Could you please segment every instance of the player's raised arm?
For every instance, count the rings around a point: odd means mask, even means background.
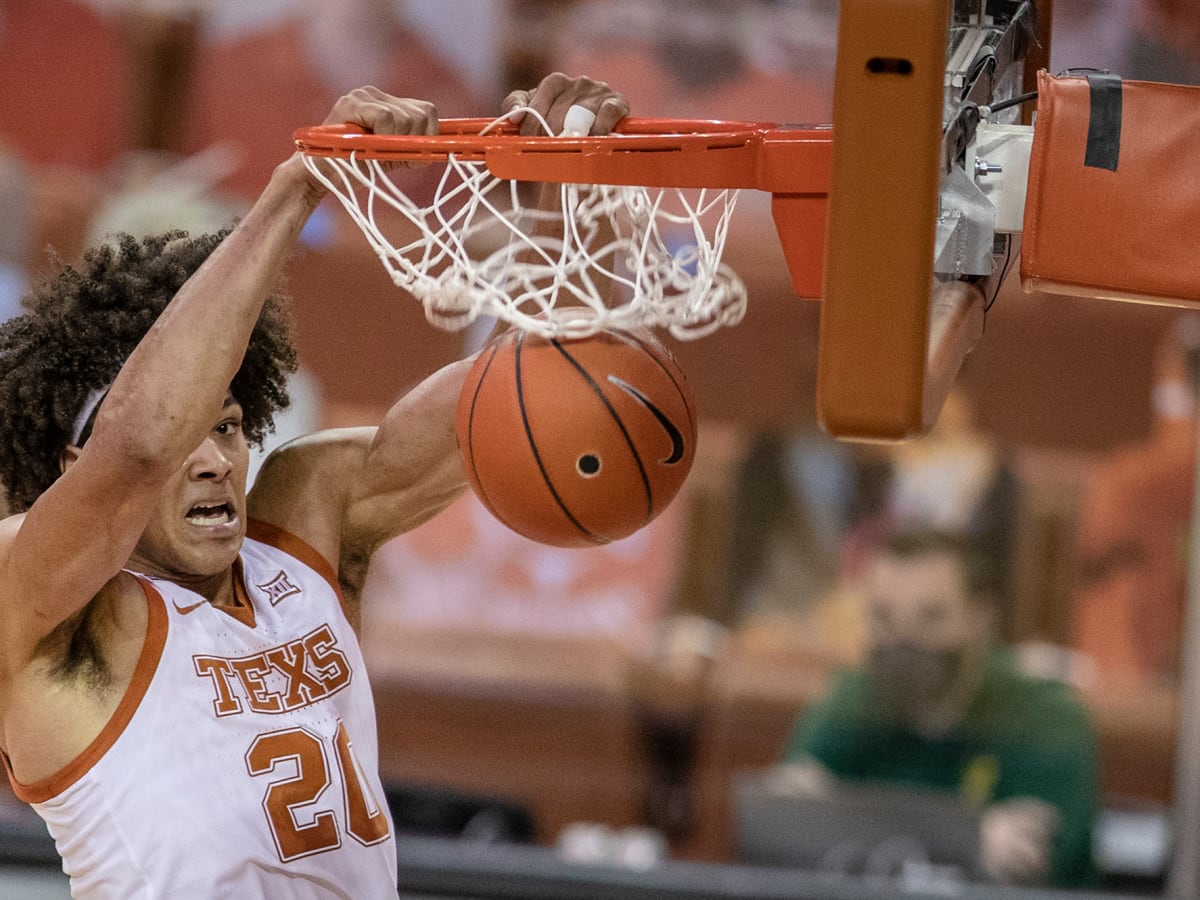
[[[58,409],[49,418],[40,475],[14,492],[15,474],[6,475],[10,494],[27,513],[0,526],[0,659],[15,665],[55,628],[81,610],[124,565],[141,539],[166,483],[217,430],[238,426],[221,421],[231,387],[264,304],[305,221],[325,192],[296,156],[278,166],[256,203],[178,290],[129,355],[106,373],[77,373],[65,359],[48,360],[40,367],[6,352],[0,378],[11,399],[26,395],[21,379],[55,379],[45,368],[61,368],[61,378],[94,380],[82,406],[67,413],[76,420],[67,425]],[[385,133],[424,133],[437,128],[435,109],[426,102],[396,98],[373,88],[361,88],[339,99],[326,121],[347,121]],[[95,249],[82,271],[68,271],[59,277],[76,281],[65,290],[72,304],[93,302],[93,277],[120,263],[119,254],[138,254],[138,243],[130,240],[118,248]],[[167,245],[156,262],[111,289],[121,292],[161,292],[183,260],[174,260]],[[4,347],[21,345],[20,318],[4,328]],[[44,307],[64,293],[61,285],[41,301]],[[43,390],[51,403],[64,394]],[[13,463],[14,472],[27,464]]]

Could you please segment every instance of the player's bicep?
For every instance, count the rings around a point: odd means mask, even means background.
[[[336,564],[346,552],[364,558],[389,538],[415,527],[446,507],[467,488],[455,432],[456,403],[470,359],[449,364],[420,383],[392,406],[380,426],[329,430],[297,439],[276,450],[264,463],[249,497],[249,515],[299,536]]]
[[[372,550],[384,541],[419,525],[446,507],[466,489],[466,479],[457,442],[455,417],[459,393],[472,359],[452,363],[426,378],[392,407],[369,443],[361,471],[354,474],[347,517],[347,537],[361,549]]]
[[[367,469],[361,487],[348,507],[344,535],[344,547],[360,553],[371,553],[387,540],[419,526],[446,508],[467,489],[460,459],[453,453],[427,457],[422,456],[401,473]],[[396,477],[381,477],[389,473]]]

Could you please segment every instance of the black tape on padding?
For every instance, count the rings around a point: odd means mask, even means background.
[[[1084,166],[1101,168],[1116,172],[1118,166],[1122,121],[1122,84],[1120,76],[1109,74],[1093,74],[1087,76],[1090,96],[1090,112]]]

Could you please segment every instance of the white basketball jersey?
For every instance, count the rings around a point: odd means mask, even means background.
[[[56,842],[75,897],[102,898],[395,898],[397,861],[391,821],[378,775],[378,751],[373,701],[358,643],[345,617],[332,568],[303,542],[276,529],[253,522],[239,560],[245,595],[231,613],[170,582],[140,577],[149,603],[147,639],[128,691],[101,735],[65,770],[38,784],[14,787],[41,814]]]

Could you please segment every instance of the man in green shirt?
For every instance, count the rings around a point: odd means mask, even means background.
[[[830,784],[839,779],[954,791],[981,810],[980,852],[983,870],[997,882],[1084,886],[1092,883],[1091,836],[1098,795],[1095,739],[1086,711],[1065,684],[1025,675],[995,643],[995,609],[983,574],[967,542],[937,531],[893,533],[872,555],[865,573],[867,661],[861,670],[841,674],[828,696],[799,718],[775,782],[796,789]]]

